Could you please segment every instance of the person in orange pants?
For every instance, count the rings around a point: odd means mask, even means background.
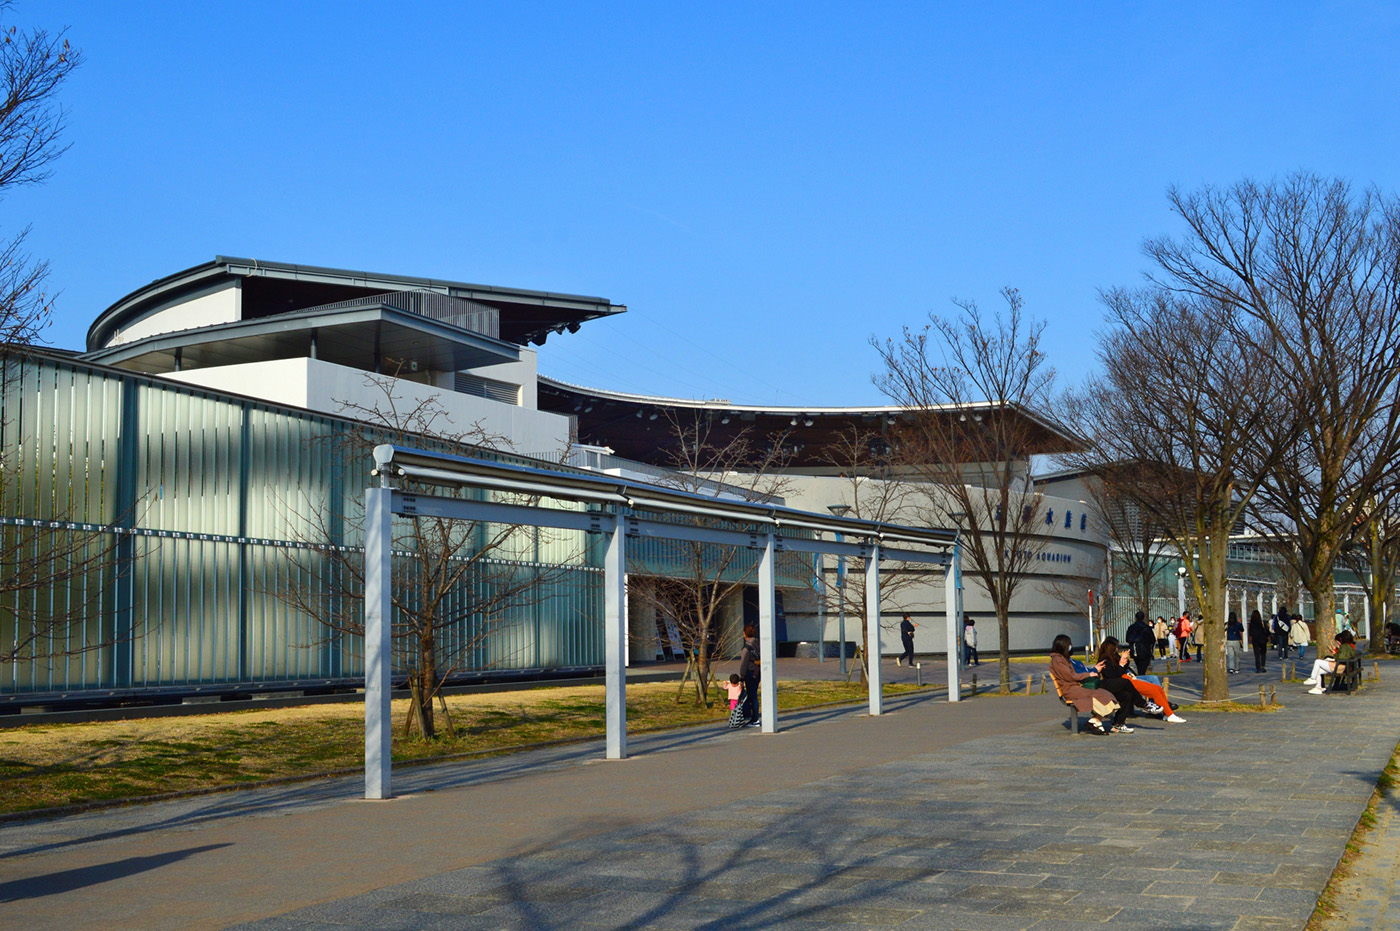
[[[1123,651],[1118,654],[1118,661],[1123,667],[1122,678],[1126,679],[1139,694],[1160,708],[1165,720],[1171,723],[1185,723],[1185,719],[1176,714],[1169,704],[1165,690],[1159,685],[1134,675],[1129,669],[1131,661],[1128,651]],[[1108,637],[1104,643],[1104,647],[1111,643],[1115,649],[1118,645],[1116,638]],[[1114,650],[1106,650],[1109,656],[1113,656]]]

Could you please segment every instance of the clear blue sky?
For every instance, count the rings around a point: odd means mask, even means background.
[[[69,29],[87,61],[64,92],[72,145],[47,185],[18,192],[0,204],[3,229],[33,223],[32,251],[49,259],[60,298],[51,343],[77,349],[98,311],[144,282],[224,254],[598,295],[629,305],[630,313],[551,340],[539,358],[546,375],[622,390],[782,404],[879,404],[868,337],[894,334],[962,296],[995,306],[1001,285],[1019,286],[1031,311],[1048,319],[1052,362],[1069,377],[1091,368],[1100,288],[1140,281],[1142,237],[1175,230],[1162,194],[1169,184],[1225,183],[1305,168],[1395,190],[1400,184],[1400,5],[1392,3],[884,4],[601,4],[106,3],[20,0],[9,21]]]

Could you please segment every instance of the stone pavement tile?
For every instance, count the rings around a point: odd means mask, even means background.
[[[1148,911],[1161,914],[1181,913],[1187,910],[1195,899],[1188,896],[1153,895],[1147,892],[1132,893],[1114,888],[1085,890],[1073,898],[1073,904],[1076,908],[1092,906],[1106,906],[1118,908],[1127,911]]]
[[[307,919],[291,918],[269,918],[244,927],[252,931],[345,931],[346,926],[342,924],[331,924]]]
[[[1130,894],[1139,894],[1150,884],[1145,881],[1126,879],[1118,879],[1110,880],[1106,878],[1088,875],[1076,876],[1059,876],[1053,875],[1048,877],[1035,888],[1054,889],[1064,889],[1078,892],[1089,891],[1119,891]]]
[[[1116,867],[1107,874],[1110,879],[1115,880],[1130,879],[1151,882],[1185,882],[1202,883],[1211,881],[1217,873],[1213,870],[1193,869],[1188,867],[1178,868],[1157,865],[1149,866],[1132,865]]]
[[[1039,885],[1044,879],[1046,874],[1017,874],[955,870],[947,870],[924,881],[941,885],[980,886],[1014,888],[1029,888]]]
[[[1181,912],[1164,912],[1152,909],[1125,908],[1115,915],[1111,923],[1100,927],[1114,929],[1122,928],[1134,931],[1231,931],[1238,921],[1238,916],[1205,914],[1193,915],[1188,921]]]
[[[1218,884],[1249,885],[1298,889],[1322,889],[1331,875],[1332,869],[1328,867],[1297,867],[1286,871],[1282,870],[1270,874],[1221,871],[1213,881]]]
[[[1217,898],[1247,901],[1258,899],[1261,888],[1249,886],[1215,884],[1208,882],[1176,882],[1158,881],[1151,884],[1144,892],[1149,895],[1163,895],[1186,896],[1198,898]]]
[[[1186,912],[1187,916],[1195,917],[1204,914],[1261,917],[1297,920],[1300,928],[1306,923],[1313,910],[1312,905],[1280,903],[1261,901],[1246,902],[1238,900],[1199,897]]]
[[[1299,926],[1298,922],[1292,919],[1255,916],[1241,916],[1233,927],[1232,931],[1295,931]]]

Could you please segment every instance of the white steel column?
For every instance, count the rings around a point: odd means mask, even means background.
[[[626,720],[624,648],[626,637],[625,536],[626,530],[625,511],[619,507],[608,533],[604,558],[605,695],[606,759],[625,759],[627,755],[627,724]]]
[[[962,645],[962,627],[959,608],[959,579],[960,545],[955,543],[945,579],[945,605],[946,625],[949,702],[960,702],[960,671],[963,652]]]
[[[1248,605],[1248,594],[1247,590],[1241,590],[1240,615],[1240,621],[1242,625],[1247,627],[1249,614]]]
[[[1366,636],[1368,640],[1373,637],[1371,619],[1371,600],[1369,596],[1364,599],[1364,619],[1366,631]]]
[[[393,488],[367,488],[366,503],[364,637],[365,663],[365,799],[386,799],[392,797],[391,774],[392,761],[391,750],[392,729],[390,703],[391,693],[392,559],[391,513]]]
[[[760,683],[759,687],[761,732],[767,734],[776,733],[776,630],[774,544],[773,533],[768,533],[766,537],[758,568]]]
[[[879,573],[880,549],[878,544],[872,543],[867,559],[866,572],[867,663],[869,695],[869,714],[874,715],[882,714],[881,649],[881,606]]]

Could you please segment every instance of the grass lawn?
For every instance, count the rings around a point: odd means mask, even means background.
[[[364,745],[363,704],[349,703],[128,721],[29,726],[0,730],[0,814],[93,801],[136,798],[160,793],[362,768]],[[544,741],[604,734],[604,693],[602,684],[514,692],[451,696],[447,700],[457,736],[448,736],[440,706],[436,718],[441,738],[429,743],[401,736],[407,701],[392,702],[396,730],[392,757],[398,763],[508,748]],[[629,733],[727,720],[727,701],[717,699],[710,709],[693,703],[693,688],[676,704],[677,683],[640,683],[627,686]],[[865,700],[867,691],[860,685],[823,681],[790,681],[777,685],[778,709],[789,710],[831,702]],[[914,685],[885,685],[886,695],[918,690]]]

